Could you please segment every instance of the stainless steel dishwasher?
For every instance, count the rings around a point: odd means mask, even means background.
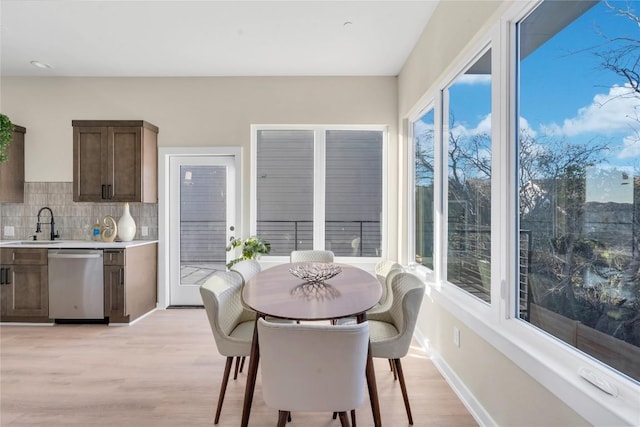
[[[49,249],[48,254],[49,301],[49,317],[56,320],[86,320],[90,319],[97,320],[104,320],[103,250],[83,249]]]

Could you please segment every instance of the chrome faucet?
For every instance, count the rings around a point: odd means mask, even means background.
[[[43,210],[47,210],[49,211],[51,216],[50,225],[50,240],[55,240],[55,238],[60,238],[59,234],[55,231],[55,225],[54,216],[52,210],[48,207],[45,206],[39,210],[37,216],[37,220],[36,233],[40,233],[42,232],[41,228],[41,224],[40,217]]]

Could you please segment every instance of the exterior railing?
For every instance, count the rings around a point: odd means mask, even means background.
[[[325,245],[326,249],[331,250],[338,256],[375,257],[380,255],[381,240],[380,221],[361,221],[326,221],[325,226],[326,232]],[[226,228],[225,221],[181,221],[181,239],[180,250],[182,262],[225,262]],[[260,221],[257,225],[257,234],[265,240],[271,243],[272,248],[271,255],[289,255],[292,250],[313,249],[313,221],[295,221],[281,220],[279,221]]]
[[[381,239],[380,221],[373,221],[352,220],[354,221],[325,221],[325,249],[333,251],[336,256],[374,257],[380,255]],[[260,236],[271,243],[272,248],[271,255],[289,255],[292,250],[305,250],[313,248],[313,223],[309,220],[300,221],[282,220],[275,221],[258,221],[257,226],[257,231]]]

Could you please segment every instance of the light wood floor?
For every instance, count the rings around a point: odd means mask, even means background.
[[[225,357],[218,355],[204,309],[178,309],[157,311],[132,326],[111,327],[102,325],[0,326],[0,426],[212,426]],[[477,424],[422,351],[415,348],[402,360],[416,426],[473,426]],[[375,359],[383,425],[392,427],[408,425],[398,382],[393,380],[386,360]],[[246,372],[235,381],[230,379],[219,426],[239,426]],[[261,397],[261,387],[258,379],[249,426],[274,426],[277,418],[277,412],[265,406]],[[293,413],[293,421],[287,426],[340,426],[339,421],[331,419],[330,414],[314,413]],[[371,426],[373,421],[367,400],[357,411],[358,426]]]

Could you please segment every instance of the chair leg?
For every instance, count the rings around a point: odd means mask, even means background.
[[[290,411],[285,411],[281,410],[280,409],[277,423],[277,427],[285,427],[287,420],[289,412]]]
[[[352,427],[356,427],[356,413],[355,409],[352,409],[351,412],[351,419]]]
[[[397,374],[394,361],[392,360],[394,359],[388,359],[391,367],[391,370],[394,376],[394,381],[397,380]]]
[[[238,375],[239,370],[240,358],[241,357],[236,357],[235,360],[235,365],[234,378],[232,379],[236,380]]]
[[[403,396],[405,406],[410,426],[413,425],[413,420],[411,412],[409,400],[404,377],[401,364],[400,359],[394,359],[395,365],[399,380]]]
[[[223,378],[220,389],[214,424],[218,424],[220,416],[222,406],[231,369],[233,361],[233,357],[227,357],[224,371]]]
[[[240,373],[242,373],[245,362],[246,357],[244,356],[243,355],[241,359],[240,370],[239,368]]]
[[[337,412],[333,412],[332,420],[333,419],[335,420],[336,419],[338,414]]]
[[[341,423],[341,427],[348,427],[350,426],[348,417],[346,412],[344,411],[340,412],[339,411],[339,416]]]

